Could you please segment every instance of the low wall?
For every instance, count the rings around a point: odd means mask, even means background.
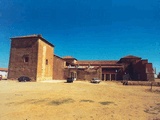
[[[150,85],[155,86],[160,86],[160,82],[156,82],[146,81],[123,81],[123,83],[122,81],[123,85],[135,85],[148,86],[152,86]]]

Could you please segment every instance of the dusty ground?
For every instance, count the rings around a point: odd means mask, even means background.
[[[149,91],[150,87],[148,86],[124,86],[120,83],[114,82],[102,82],[99,84],[92,84],[88,82],[84,82],[76,81],[73,83],[64,83],[64,81],[58,82],[31,82],[21,83],[17,82],[2,80],[0,83],[0,120],[138,120],[160,120],[160,88],[154,87],[152,92]]]

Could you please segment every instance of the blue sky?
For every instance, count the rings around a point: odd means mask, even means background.
[[[9,56],[10,48],[10,38],[16,36],[20,36],[34,34],[42,34],[42,36],[50,42],[55,45],[55,53],[61,57],[69,55],[81,60],[117,60],[124,56],[131,55],[142,57],[143,59],[147,59],[157,68],[157,72],[160,72],[160,13],[160,0],[101,0],[25,0],[0,0],[0,45],[1,49],[0,52],[1,56],[0,61],[0,67],[8,67]]]

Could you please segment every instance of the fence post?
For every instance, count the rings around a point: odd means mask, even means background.
[[[152,88],[153,84],[152,86],[153,83],[151,81],[151,90],[152,92]]]

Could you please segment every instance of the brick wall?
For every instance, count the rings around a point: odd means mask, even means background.
[[[154,71],[152,65],[152,63],[148,63],[146,64],[145,65],[147,78],[148,81],[154,81]]]
[[[12,39],[11,43],[10,56],[9,66],[8,75],[8,79],[17,79],[21,76],[27,76],[31,78],[32,80],[36,80],[37,63],[37,58],[38,42],[34,39]],[[25,55],[26,56],[28,56],[29,60],[28,62],[24,62]]]
[[[8,74],[8,79],[17,79],[21,76],[27,76],[33,80],[31,81],[38,81],[52,79],[53,73],[53,59],[54,49],[52,45],[47,42],[42,38],[40,38],[37,36],[33,37],[24,37],[12,38],[11,44],[10,55],[9,67]]]
[[[147,78],[145,68],[145,64],[147,61],[142,60],[140,61],[139,61],[133,66],[134,70],[134,79],[137,80],[146,80]]]
[[[61,58],[57,56],[54,55],[53,66],[54,64],[53,71],[53,79],[57,80],[61,79],[59,80],[64,79],[65,79],[64,73],[65,75],[64,70],[64,65],[65,61]]]
[[[91,80],[93,78],[99,78],[100,80],[100,72],[97,70],[87,69],[89,70],[77,70],[77,79],[80,80]]]
[[[54,48],[45,42],[40,39],[38,39],[38,57],[37,72],[37,81],[46,80],[52,80],[53,78],[53,60]]]

